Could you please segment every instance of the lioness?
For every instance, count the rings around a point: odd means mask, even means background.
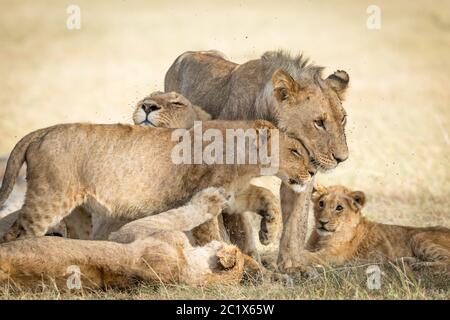
[[[139,281],[146,281],[154,284],[169,283],[201,285],[238,283],[242,279],[244,272],[265,273],[253,259],[243,254],[235,246],[222,242],[214,241],[200,247],[193,247],[189,240],[189,232],[195,227],[215,217],[223,210],[227,203],[224,191],[214,188],[208,188],[197,193],[185,206],[131,222],[113,234],[108,241],[73,240],[56,237],[42,237],[34,239],[24,239],[0,245],[0,283],[6,282],[34,288],[46,283],[57,286],[60,290],[67,290],[67,280],[73,271],[80,274],[80,284],[84,289],[89,288],[95,289],[114,286],[128,288]],[[79,270],[73,270],[74,265]]]
[[[5,202],[13,187],[17,175],[23,163],[27,161],[27,173],[28,189],[23,207],[19,211],[19,216],[16,222],[4,236],[5,241],[34,236],[44,235],[50,226],[59,222],[77,206],[82,205],[108,216],[125,217],[133,219],[162,212],[184,203],[196,192],[209,186],[223,186],[233,195],[238,194],[255,177],[261,175],[261,163],[244,165],[238,164],[173,164],[173,148],[180,143],[172,140],[173,129],[143,127],[126,125],[63,124],[35,131],[24,137],[15,147],[10,156],[0,192],[0,206]],[[279,139],[279,169],[277,174],[283,182],[296,190],[311,179],[307,154],[301,143],[281,133]],[[262,133],[267,137],[267,145],[272,146],[271,134],[263,133],[275,127],[270,123],[265,121],[246,122],[242,121],[225,122],[221,121],[204,122],[202,130],[214,129],[226,136],[226,129],[257,129],[259,139]],[[191,148],[195,150],[195,139],[191,139]],[[202,153],[210,145],[200,145]],[[188,132],[191,137],[196,130],[192,129]],[[257,150],[263,146],[258,143]]]
[[[337,71],[326,78],[322,78],[322,67],[312,65],[301,55],[294,57],[281,51],[264,53],[260,59],[252,60],[242,64],[237,64],[226,59],[222,53],[216,51],[190,52],[182,53],[174,62],[165,75],[165,91],[178,91],[193,103],[201,106],[216,119],[244,120],[253,119],[263,119],[271,121],[279,128],[300,141],[306,148],[312,161],[323,170],[330,170],[349,157],[345,134],[346,114],[342,104],[349,82],[349,75],[344,71]],[[297,194],[283,184],[280,191],[283,216],[283,231],[281,239],[278,265],[284,271],[295,270],[298,248],[303,247],[307,229],[307,221],[312,185],[303,193]]]
[[[399,258],[408,257],[413,257],[421,261],[427,262],[431,265],[437,265],[450,266],[450,229],[442,227],[433,227],[421,228],[383,224],[371,221],[362,216],[361,210],[365,203],[365,194],[360,191],[352,191],[343,186],[334,186],[326,187],[318,186],[312,196],[314,205],[315,227],[308,242],[308,248],[313,252],[304,252],[303,256],[306,265],[323,264],[333,264],[340,265],[355,259],[375,260],[376,261],[389,260],[393,261]]]

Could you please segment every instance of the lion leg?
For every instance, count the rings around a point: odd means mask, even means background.
[[[283,224],[282,232],[280,242],[279,252],[277,264],[281,272],[291,272],[288,270],[295,270],[296,266],[302,264],[302,262],[299,258],[298,252],[305,247],[305,240],[307,232],[307,228],[309,208],[311,194],[314,181],[311,181],[307,187],[306,190],[300,193],[296,193],[289,188],[289,187],[282,183],[280,193]]]
[[[23,207],[18,212],[18,217],[16,221],[4,235],[2,240],[8,242],[20,238],[26,238],[31,237],[44,236],[50,228],[58,223],[76,207],[75,196],[66,196],[72,192],[67,192],[52,190],[48,184],[36,182],[30,184]],[[41,192],[45,189],[45,193]]]
[[[269,244],[278,237],[278,235],[282,221],[281,211],[279,202],[276,196],[269,190],[265,188],[253,185],[249,185],[249,187],[237,195],[232,210],[235,213],[239,213],[249,211],[259,214],[262,218],[259,233],[260,242],[265,245]]]
[[[92,233],[92,216],[90,212],[85,208],[83,206],[79,206],[72,211],[64,220],[67,230],[67,237],[74,239],[81,239],[86,240],[91,239]]]
[[[133,221],[125,225],[117,231],[110,235],[109,240],[121,242],[129,242],[148,237],[157,231],[178,231],[187,232],[192,230],[193,237],[200,246],[214,240],[221,240],[220,229],[218,217],[227,203],[227,198],[223,189],[213,188],[208,188],[199,192],[184,206]]]
[[[420,259],[422,262],[415,263],[413,267],[417,268],[426,266],[435,269],[443,269],[450,273],[450,235],[448,232],[436,231],[431,231],[427,232],[422,232],[413,236],[411,240],[411,246],[414,256]]]
[[[261,261],[259,253],[256,247],[255,239],[254,230],[251,220],[251,213],[247,212],[231,214],[223,214],[225,226],[228,232],[231,242],[240,248],[242,252],[250,256],[259,262]]]
[[[259,238],[260,242],[264,245],[268,245],[278,238],[279,233],[282,225],[282,217],[280,205],[278,200],[274,194],[270,191],[263,188],[259,188],[260,196],[260,208],[256,212],[262,216],[259,233]]]

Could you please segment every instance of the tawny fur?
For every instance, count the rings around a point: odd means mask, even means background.
[[[196,192],[208,186],[223,186],[235,196],[247,187],[251,179],[260,175],[260,165],[205,165],[173,164],[171,157],[172,148],[179,142],[171,139],[173,130],[162,128],[148,128],[136,126],[121,125],[66,124],[39,130],[24,137],[16,146],[11,154],[0,193],[0,198],[4,202],[11,191],[22,164],[26,159],[28,188],[24,205],[20,211],[17,221],[3,239],[9,241],[17,237],[40,236],[45,234],[50,226],[57,224],[75,208],[82,205],[102,214],[133,219],[162,212],[182,204]],[[279,141],[280,149],[279,153],[280,165],[277,175],[287,184],[309,182],[308,163],[306,152],[298,141],[281,134]],[[213,121],[204,123],[203,131],[212,128],[224,131],[228,128],[274,129],[272,124],[263,121],[249,122],[234,122]]]
[[[198,193],[184,206],[153,216],[134,221],[124,226],[110,237],[110,241],[75,240],[55,237],[44,237],[20,240],[0,245],[0,282],[7,282],[18,286],[35,288],[45,284],[56,285],[61,290],[68,290],[67,281],[74,266],[81,272],[81,284],[83,288],[129,287],[139,281],[144,281],[155,284],[171,283],[184,284],[195,286],[204,285],[237,283],[242,279],[244,272],[261,273],[265,272],[258,264],[234,246],[221,242],[213,242],[201,247],[195,247],[191,245],[188,234],[193,228],[217,216],[227,204],[226,196],[223,190],[208,188]]]
[[[215,51],[198,52],[190,51],[182,54],[174,61],[165,76],[165,91],[178,91],[193,103],[201,106],[216,119],[242,120],[255,119],[264,119],[273,122],[276,126],[302,142],[308,151],[312,162],[325,171],[336,167],[338,163],[347,159],[348,153],[345,134],[346,114],[342,104],[349,82],[349,75],[344,71],[338,71],[322,79],[322,68],[309,63],[302,55],[293,56],[281,51],[264,53],[261,58],[238,64],[227,60],[222,53]],[[311,184],[305,192],[296,193],[282,184],[281,191],[281,203],[283,215],[283,230],[281,238],[278,262],[280,270],[286,271],[299,264],[297,250],[303,247],[307,229]]]
[[[365,194],[360,191],[352,191],[342,186],[332,186],[328,187],[318,187],[313,194],[314,211],[316,224],[308,242],[308,247],[311,251],[302,253],[306,265],[313,265],[317,264],[326,265],[332,264],[339,265],[357,259],[373,261],[395,261],[401,258],[414,258],[420,261],[427,262],[431,265],[442,266],[450,271],[450,229],[443,227],[428,227],[422,228],[384,224],[371,221],[362,216],[361,210],[365,203]]]

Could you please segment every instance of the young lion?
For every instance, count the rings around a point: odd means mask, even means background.
[[[10,156],[0,192],[0,206],[5,202],[12,189],[17,175],[23,162],[27,161],[27,172],[28,188],[24,204],[20,210],[18,219],[4,237],[5,241],[34,236],[44,235],[49,227],[59,222],[76,207],[82,205],[108,216],[123,217],[133,219],[165,211],[184,203],[200,190],[210,186],[222,186],[234,196],[247,187],[251,179],[261,174],[261,165],[219,164],[208,165],[174,164],[172,157],[173,150],[180,142],[172,140],[173,130],[162,128],[149,128],[125,125],[64,124],[38,130],[27,135],[17,144]],[[283,182],[294,189],[310,181],[309,162],[306,151],[298,141],[280,133],[279,146],[279,169],[277,174]],[[209,129],[216,129],[226,137],[226,129],[256,129],[260,138],[262,133],[275,127],[267,121],[239,122],[211,121],[203,124],[203,132]],[[268,147],[272,145],[271,136],[266,134]],[[209,146],[202,145],[202,153]],[[196,147],[191,140],[191,149]],[[225,158],[227,148],[223,148]],[[193,128],[189,133],[193,136]]]
[[[313,197],[315,221],[315,227],[308,242],[308,247],[313,252],[304,252],[303,254],[307,265],[322,264],[343,264],[354,259],[379,260],[389,260],[394,261],[399,258],[412,257],[425,262],[429,265],[449,267],[450,263],[450,229],[442,227],[435,227],[419,228],[384,224],[371,221],[362,216],[361,210],[365,203],[365,194],[360,191],[352,191],[342,186],[334,186],[326,187],[318,186],[313,193]]]
[[[189,240],[189,234],[191,229],[217,216],[227,204],[226,195],[222,189],[209,188],[199,192],[184,206],[152,216],[133,221],[111,235],[109,241],[74,240],[55,237],[42,237],[34,239],[24,239],[0,245],[0,282],[6,282],[34,288],[44,283],[56,284],[59,289],[66,290],[72,266],[77,266],[83,288],[127,287],[139,281],[148,281],[155,284],[166,283],[178,283],[196,286],[220,283],[238,283],[242,278],[245,270],[252,273],[265,273],[253,259],[241,253],[238,248],[223,242],[213,241],[202,247],[193,247]]]
[[[140,125],[154,127],[177,128],[192,128],[194,124],[194,121],[206,121],[211,120],[211,115],[198,106],[192,104],[190,101],[180,94],[173,92],[164,93],[157,90],[138,102],[133,113],[133,121],[136,125]]]

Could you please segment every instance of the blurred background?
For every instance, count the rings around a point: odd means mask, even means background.
[[[351,84],[344,106],[348,113],[347,135],[351,158],[332,172],[319,175],[318,180],[324,184],[337,183],[365,191],[369,199],[366,215],[380,221],[417,225],[450,224],[450,1],[444,1],[273,1],[110,1],[46,1],[0,0],[0,154],[8,154],[19,139],[32,130],[62,122],[86,121],[103,123],[130,122],[134,103],[153,90],[162,90],[165,72],[177,56],[187,50],[203,50],[214,49],[222,51],[232,60],[240,63],[257,58],[267,50],[285,49],[295,53],[302,52],[317,64],[325,66],[327,75],[338,69],[344,69],[350,74]],[[66,27],[68,5],[79,5],[81,16],[81,29],[72,31]],[[381,9],[381,29],[369,29],[367,7],[374,4]]]

